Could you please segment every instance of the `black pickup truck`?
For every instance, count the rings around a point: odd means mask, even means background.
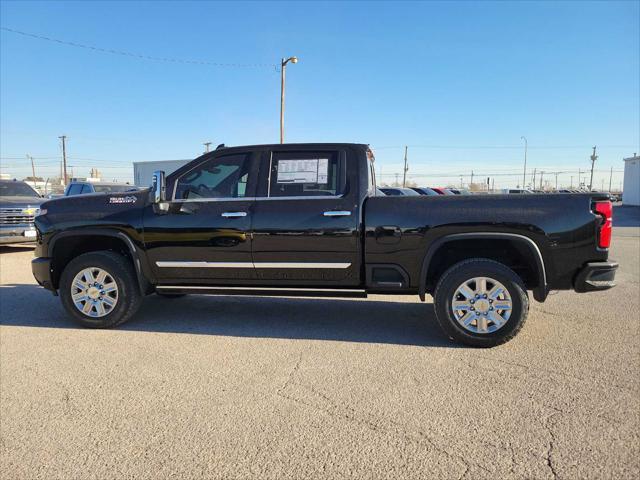
[[[163,172],[155,172],[151,189],[117,194],[96,194],[47,201],[36,219],[37,247],[32,269],[39,284],[59,295],[69,314],[87,327],[113,327],[133,317],[144,295],[154,293],[167,297],[196,293],[230,295],[365,297],[368,293],[433,296],[437,318],[444,331],[455,340],[472,346],[493,346],[510,340],[523,327],[529,307],[528,290],[542,303],[550,290],[572,289],[581,292],[612,288],[617,264],[608,261],[612,207],[606,194],[423,196],[381,196],[375,186],[374,155],[366,144],[288,144],[219,148],[192,161],[166,177]]]

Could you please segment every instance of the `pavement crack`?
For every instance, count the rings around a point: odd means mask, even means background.
[[[556,447],[556,439],[555,434],[553,429],[554,425],[553,424],[555,416],[563,413],[561,409],[554,408],[555,411],[544,420],[543,425],[547,431],[550,438],[545,456],[546,464],[554,479],[558,479],[560,478],[557,471],[556,464],[553,457],[554,451]]]
[[[278,395],[285,398],[290,398],[282,393],[289,385],[292,381],[300,366],[303,358],[303,351],[301,350],[298,357],[297,361],[293,367],[290,371],[286,380],[282,386],[276,391]]]
[[[410,430],[405,426],[393,420],[385,418],[381,419],[374,416],[364,416],[348,405],[340,405],[327,395],[313,387],[292,380],[292,374],[282,389],[278,391],[278,395],[299,404],[316,410],[333,417],[360,425],[378,434],[397,435],[406,441],[421,444],[426,444],[427,448],[458,461],[465,469],[457,479],[461,480],[474,466],[490,474],[494,473],[482,465],[471,463],[463,456],[452,452],[446,448],[437,444],[430,436],[419,430]],[[284,392],[284,388],[298,387],[303,390],[314,395],[317,399],[316,401],[303,395],[299,398]],[[292,373],[296,372],[294,367]]]

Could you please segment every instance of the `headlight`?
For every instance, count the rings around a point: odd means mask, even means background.
[[[35,216],[39,215],[42,209],[38,208],[30,207],[32,208],[26,208],[22,210],[22,213],[26,215]]]

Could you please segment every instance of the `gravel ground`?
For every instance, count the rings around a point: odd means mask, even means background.
[[[374,296],[367,300],[300,299],[194,296],[177,299],[147,297],[136,319],[116,330],[99,331],[77,328],[65,315],[58,299],[35,285],[30,270],[31,248],[5,247],[0,249],[0,477],[8,479],[107,478],[249,478],[637,478],[640,474],[640,287],[640,215],[636,209],[618,209],[611,257],[620,261],[619,285],[611,291],[582,295],[560,291],[543,304],[533,302],[527,325],[514,341],[491,350],[464,349],[446,340],[436,324],[432,306],[411,297]]]

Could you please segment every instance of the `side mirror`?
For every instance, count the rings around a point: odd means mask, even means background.
[[[153,203],[158,203],[166,201],[166,192],[165,171],[155,171],[153,174],[152,193],[153,199]]]

